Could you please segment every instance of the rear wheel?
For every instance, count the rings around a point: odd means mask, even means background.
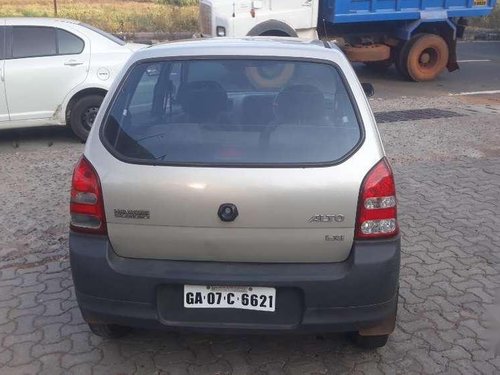
[[[131,328],[129,327],[117,325],[110,324],[94,323],[88,323],[90,330],[96,335],[105,338],[118,338],[122,337],[126,335],[130,332]]]
[[[90,95],[80,98],[73,106],[70,113],[70,125],[72,130],[78,137],[84,141],[87,139],[89,133],[99,109],[100,106],[103,100],[103,96],[99,95]]]
[[[433,34],[418,34],[403,45],[399,52],[396,62],[397,70],[406,78],[415,81],[429,81],[435,79],[444,69],[448,63],[449,51],[447,43],[441,36]]]
[[[366,349],[376,349],[385,346],[388,340],[389,335],[367,336],[362,336],[355,332],[352,337],[354,343],[361,348]]]

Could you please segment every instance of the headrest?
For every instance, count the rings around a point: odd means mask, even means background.
[[[305,123],[314,123],[321,119],[325,113],[325,99],[323,93],[317,88],[311,85],[293,85],[284,88],[278,95],[275,102],[275,111],[278,122]]]
[[[254,95],[250,96],[246,96],[243,100],[242,105],[241,117],[241,121],[243,124],[256,125],[264,125],[268,124],[273,120],[275,116],[273,106],[274,100],[274,96],[268,95],[264,96],[258,95]]]
[[[219,83],[212,81],[194,81],[182,85],[179,89],[177,96],[177,100],[181,105],[185,113],[193,117],[194,121],[204,122],[214,120],[219,113],[227,108],[228,97],[226,92]]]

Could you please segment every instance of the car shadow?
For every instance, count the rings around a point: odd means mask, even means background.
[[[186,331],[151,331],[139,329],[134,329],[131,334],[123,338],[113,340],[112,344],[119,348],[141,346],[161,353],[161,347],[169,347],[176,351],[187,350],[193,353],[198,357],[200,352],[208,350],[212,353],[214,361],[217,357],[223,360],[235,354],[239,354],[248,358],[251,365],[258,367],[266,363],[276,361],[284,363],[290,361],[294,362],[317,363],[324,356],[347,357],[355,357],[371,352],[360,348],[352,344],[347,334],[340,333],[323,335],[282,333],[278,334],[219,334],[197,333]],[[105,340],[103,344],[111,342]]]
[[[9,147],[15,149],[27,146],[41,146],[45,145],[50,147],[55,144],[78,144],[83,142],[76,137],[71,130],[71,129],[65,126],[45,126],[43,127],[7,129],[0,129],[0,147],[4,148]]]
[[[385,81],[398,82],[409,82],[403,78],[396,69],[394,65],[387,69],[382,71],[378,71],[368,68],[364,64],[360,63],[353,63],[352,65],[358,77],[361,81],[372,80],[378,80],[380,79]]]

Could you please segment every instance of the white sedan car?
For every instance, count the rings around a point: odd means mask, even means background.
[[[144,45],[127,43],[94,27],[72,20],[41,18],[0,18],[0,129],[46,125],[70,125],[75,134],[82,139],[86,139],[100,105],[114,78],[132,53]]]

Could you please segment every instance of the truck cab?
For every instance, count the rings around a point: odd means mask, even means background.
[[[264,0],[252,1],[244,0],[240,1],[226,0],[200,0],[200,16],[202,36],[234,37],[249,36],[298,36],[306,39],[318,37],[316,32],[319,2],[315,0]]]

